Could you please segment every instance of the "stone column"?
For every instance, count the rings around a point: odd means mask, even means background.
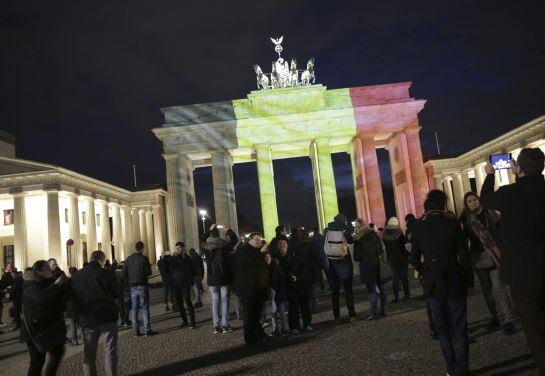
[[[127,206],[122,206],[122,211],[123,219],[122,223],[123,243],[123,252],[125,260],[132,252],[132,248],[134,247],[133,226],[132,220],[131,209]]]
[[[88,255],[87,259],[90,260],[90,256],[92,252],[98,249],[97,238],[96,218],[95,207],[95,201],[93,197],[89,197],[87,200],[87,249]]]
[[[461,174],[461,179],[464,196],[466,192],[471,192],[471,187],[470,178],[468,172],[469,171],[463,171]]]
[[[192,247],[198,249],[200,244],[198,232],[198,217],[196,205],[194,185],[193,175],[194,167],[191,159],[184,155],[179,155],[179,172],[182,196],[183,231],[180,238],[176,241],[183,241],[189,249]]]
[[[140,229],[140,225],[138,209],[136,208],[131,208],[132,225],[133,231],[133,243],[130,248],[132,253],[134,246],[137,241],[141,241]]]
[[[409,128],[405,130],[410,171],[410,178],[412,182],[414,202],[416,213],[413,213],[419,218],[424,212],[424,202],[429,191],[429,187],[423,161],[419,136],[420,127],[416,127],[414,128]]]
[[[212,169],[213,183],[215,214],[216,223],[224,224],[230,227],[234,232],[238,234],[238,225],[236,204],[233,180],[232,165],[232,159],[228,151],[216,151],[211,153],[212,159]]]
[[[349,152],[351,163],[353,182],[355,202],[356,202],[357,216],[359,218],[363,218],[370,222],[370,217],[368,209],[368,202],[364,200],[366,200],[366,193],[360,196],[359,192],[364,190],[361,175],[359,174],[358,163],[358,159],[362,157],[361,142],[358,138],[354,138],[351,143],[351,146]],[[363,160],[362,162],[361,162],[363,167]]]
[[[81,235],[80,228],[79,215],[78,194],[74,193],[70,193],[69,196],[70,201],[69,216],[69,238],[73,240],[74,244],[70,247],[71,253],[70,261],[68,259],[68,266],[73,266],[78,268],[82,268],[83,260],[81,246]]]
[[[451,183],[451,179],[452,178],[448,177],[444,179],[443,178],[444,184],[444,191],[447,197],[447,210],[452,212],[455,213],[456,211],[454,203],[454,197],[452,188]]]
[[[276,198],[274,179],[274,174],[270,148],[270,145],[256,145],[255,147],[257,163],[258,177],[262,216],[264,233],[265,238],[269,241],[275,236],[274,228],[279,225],[278,218]]]
[[[113,258],[111,251],[111,236],[110,231],[109,212],[108,201],[100,201],[101,211],[101,219],[100,223],[101,233],[101,241],[102,251],[106,254],[106,258],[109,259]]]
[[[147,230],[146,215],[145,210],[139,210],[139,218],[140,228],[141,240],[144,244],[144,254],[149,257],[149,243],[147,235]]]
[[[434,177],[434,181],[435,189],[439,190],[444,191],[443,182],[441,177]]]
[[[167,213],[168,229],[169,247],[173,248],[175,243],[181,239],[183,234],[182,207],[182,193],[179,169],[178,154],[164,154],[163,156],[166,162],[167,192]],[[140,231],[140,237],[143,238],[143,233]]]
[[[146,220],[147,240],[148,242],[146,246],[148,250],[148,256],[151,264],[156,264],[156,250],[155,245],[154,230],[153,215],[151,211],[145,211]]]
[[[460,173],[456,173],[452,175],[453,181],[453,190],[455,205],[456,213],[459,217],[463,211],[464,207],[463,199],[464,197],[464,192],[462,182],[462,177]]]
[[[373,135],[362,135],[360,137],[362,146],[364,174],[365,179],[364,181],[369,204],[370,220],[380,226],[386,222],[386,215],[384,207],[384,201],[383,197],[379,167]]]
[[[486,178],[484,171],[483,166],[480,164],[474,167],[475,178],[476,180],[477,194],[479,194],[480,196],[481,189],[484,182],[485,176]]]
[[[124,259],[123,250],[123,243],[122,232],[121,217],[120,208],[119,204],[115,203],[111,205],[113,210],[112,221],[113,219],[113,237],[115,256],[115,261],[120,261]]]
[[[325,229],[328,223],[332,221],[335,216],[339,213],[334,175],[329,144],[329,139],[318,139],[310,143],[310,156],[312,164],[314,186],[319,225],[321,230]]]
[[[48,235],[48,253],[50,258],[55,258],[59,264],[63,267],[65,266],[62,249],[61,240],[60,222],[59,193],[58,189],[46,190],[47,200]]]
[[[19,270],[24,270],[24,268],[28,267],[28,253],[27,230],[25,202],[25,194],[21,192],[13,194],[14,206],[14,266]]]
[[[164,207],[161,205],[155,205],[153,208],[154,233],[156,253],[160,254],[162,252],[168,250],[167,246],[166,229],[164,210]]]

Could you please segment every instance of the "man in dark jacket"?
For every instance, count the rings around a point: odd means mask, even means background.
[[[157,267],[160,273],[163,284],[164,292],[165,311],[170,311],[169,302],[174,306],[174,292],[172,284],[172,277],[168,266],[169,260],[171,256],[168,253],[168,251],[163,251],[158,262],[157,263]]]
[[[526,334],[529,346],[541,375],[545,375],[545,221],[545,181],[542,174],[544,167],[544,153],[538,148],[526,148],[521,151],[516,162],[512,161],[512,168],[517,178],[515,183],[501,187],[494,193],[494,169],[489,163],[486,167],[487,176],[481,191],[482,203],[486,208],[501,211],[502,221],[500,236],[503,242],[500,264],[500,277],[503,282],[510,285],[512,297],[521,319],[522,326]]]
[[[121,321],[121,325],[124,327],[131,326],[132,324],[129,318],[131,309],[131,305],[130,286],[128,282],[128,278],[124,276],[124,262],[117,265],[115,272],[121,291],[121,296],[117,300],[118,305],[119,309],[119,314]]]
[[[468,339],[466,295],[468,287],[473,287],[473,282],[467,247],[461,227],[456,218],[446,213],[446,196],[444,192],[437,190],[431,190],[425,203],[426,213],[415,227],[412,237],[412,248],[411,263],[420,275],[435,324],[435,328],[447,366],[447,373],[451,375],[468,375]]]
[[[230,286],[233,281],[233,274],[229,259],[230,259],[230,253],[238,242],[238,238],[232,230],[221,225],[213,224],[210,229],[210,234],[205,234],[205,241],[202,245],[204,252],[208,270],[207,281],[212,297],[212,314],[213,318],[214,334],[225,332],[229,332],[233,330],[229,324],[229,310]],[[224,228],[230,241],[226,241],[220,238],[220,234],[218,226]],[[221,301],[221,327],[220,324],[220,299]]]
[[[184,243],[178,242],[175,247],[175,251],[173,256],[169,258],[168,263],[169,271],[172,277],[174,292],[182,321],[180,328],[183,328],[188,326],[187,316],[184,307],[184,301],[188,309],[190,318],[190,329],[196,328],[195,321],[195,315],[193,306],[190,295],[190,288],[194,283],[194,275],[193,264],[190,257],[187,253]]]
[[[195,302],[194,307],[199,308],[203,306],[201,298],[201,294],[203,290],[202,280],[203,280],[205,272],[204,265],[202,257],[198,254],[194,248],[189,249],[189,255],[192,261],[194,270],[194,283],[193,285],[195,297]]]
[[[286,234],[286,229],[284,225],[278,225],[275,229],[275,236],[270,242],[268,246],[268,251],[270,255],[271,255],[273,259],[279,259],[280,255],[278,245],[278,241],[282,239],[287,239]]]
[[[265,261],[260,251],[262,236],[258,233],[253,233],[249,235],[248,242],[238,249],[235,256],[236,271],[235,292],[242,298],[244,330],[244,337],[246,344],[252,345],[266,338],[266,336],[261,327],[260,322],[261,309],[263,304],[267,299],[269,286],[269,272]]]
[[[121,294],[120,286],[113,270],[103,268],[106,260],[105,255],[102,251],[94,251],[91,255],[89,264],[83,269],[78,272],[71,278],[73,295],[80,324],[82,328],[84,343],[84,354],[83,375],[96,375],[96,354],[101,333],[106,335],[104,345],[106,375],[117,375],[117,343],[118,333],[117,324],[118,312],[116,300]]]
[[[142,307],[145,336],[156,334],[151,328],[149,309],[149,293],[148,278],[151,274],[151,266],[148,257],[143,255],[144,247],[144,243],[140,241],[135,244],[135,252],[128,257],[125,261],[123,272],[124,276],[128,279],[131,293],[131,318],[133,330],[136,337],[140,336],[138,316],[139,301]]]

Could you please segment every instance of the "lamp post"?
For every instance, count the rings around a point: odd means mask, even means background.
[[[203,234],[206,233],[205,224],[207,211],[201,209],[199,212],[199,214],[203,217],[201,217],[203,229]]]

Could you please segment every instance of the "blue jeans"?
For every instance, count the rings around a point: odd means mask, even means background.
[[[131,313],[132,327],[134,332],[138,334],[139,330],[138,313],[139,305],[142,307],[143,319],[145,334],[151,331],[150,317],[149,310],[149,286],[137,286],[135,287],[131,287]]]
[[[99,340],[102,333],[106,334],[103,350],[104,350],[105,362],[104,366],[106,375],[111,376],[117,375],[117,364],[118,360],[117,347],[118,333],[117,322],[114,322],[90,326],[83,328],[84,348],[84,353],[83,376],[97,376],[96,363],[96,356]]]
[[[428,300],[440,346],[447,365],[447,372],[452,376],[465,375],[468,371],[469,363],[468,359],[469,355],[467,313],[467,305],[465,297],[458,299],[440,299],[430,296]]]
[[[408,265],[400,265],[402,266],[391,267],[392,275],[393,289],[394,297],[397,301],[399,295],[400,285],[400,281],[404,291],[404,296],[408,298],[411,296],[410,291],[408,277]]]
[[[76,344],[78,343],[77,334],[78,321],[77,318],[70,318],[71,337],[71,340],[72,344]]]
[[[381,306],[380,312],[385,314],[386,302],[387,296],[385,287],[382,282],[366,282],[365,284],[368,291],[371,309],[371,313],[376,316],[377,312],[377,303],[378,299],[377,294],[377,287],[380,294],[380,308]]]
[[[202,282],[202,278],[200,277],[196,277],[193,286],[195,297],[195,303],[198,304],[202,304],[201,296]]]
[[[220,327],[220,298],[221,300],[221,327],[229,327],[229,309],[230,291],[229,286],[209,286],[210,291],[212,296],[212,308],[213,324],[214,328]]]

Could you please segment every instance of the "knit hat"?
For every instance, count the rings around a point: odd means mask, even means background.
[[[341,224],[345,224],[349,221],[348,220],[346,216],[342,214],[338,214],[338,215],[334,217],[334,222],[343,223]]]
[[[388,220],[387,225],[390,226],[399,226],[399,221],[397,217],[392,217]]]

